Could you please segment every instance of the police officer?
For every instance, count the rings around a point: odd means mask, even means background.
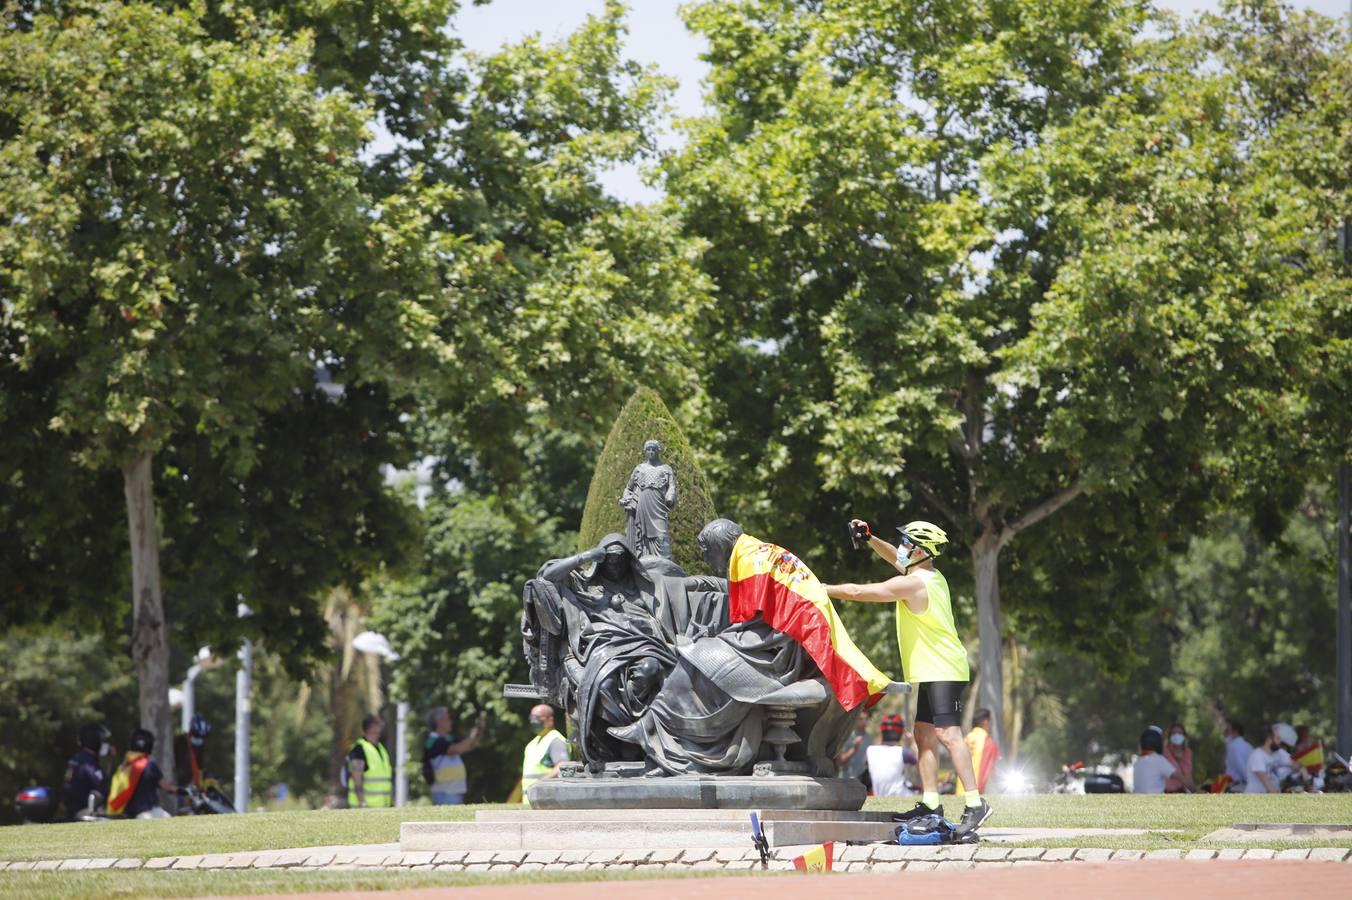
[[[569,752],[566,740],[554,727],[554,711],[548,704],[539,704],[531,709],[529,720],[531,729],[536,736],[527,744],[523,753],[521,793],[523,803],[530,805],[528,791],[531,785],[544,778],[556,777],[563,762],[569,761]]]
[[[112,755],[112,747],[108,744],[109,732],[102,724],[87,723],[79,728],[78,734],[79,748],[69,761],[64,780],[63,798],[66,816],[73,819],[89,807],[90,793],[100,794],[94,805],[107,798],[108,780],[101,759]]]
[[[367,714],[362,721],[363,736],[354,743],[347,756],[347,765],[349,774],[348,795],[349,808],[369,807],[374,808],[390,807],[392,802],[392,765],[388,752],[380,741],[384,726],[383,720],[376,714]]]

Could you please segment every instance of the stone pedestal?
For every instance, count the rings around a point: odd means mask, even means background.
[[[752,847],[749,809],[667,809],[543,810],[480,810],[474,822],[405,822],[401,827],[400,847],[401,851],[509,850],[584,850],[622,848],[670,849],[734,847]],[[772,847],[810,845],[828,841],[876,841],[891,838],[895,827],[888,813],[758,808],[764,834]]]
[[[812,777],[807,775],[634,777],[591,777],[583,775],[542,780],[530,787],[531,806],[537,810],[631,809],[652,810],[695,809],[790,810],[816,810],[853,811],[861,808],[868,794],[862,783],[854,779]]]

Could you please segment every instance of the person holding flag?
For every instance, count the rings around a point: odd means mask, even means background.
[[[107,806],[109,815],[130,818],[159,818],[168,816],[159,803],[159,791],[176,792],[178,787],[168,780],[153,756],[154,736],[148,729],[138,728],[132,732],[124,761],[115,771],[111,782]]]
[[[914,521],[898,529],[900,549],[873,534],[867,522],[854,518],[849,525],[855,540],[867,540],[869,547],[901,573],[881,583],[824,585],[827,595],[836,600],[895,604],[897,636],[904,676],[919,694],[914,726],[923,792],[921,801],[912,810],[894,815],[894,820],[905,821],[943,812],[939,802],[938,747],[942,744],[951,758],[956,775],[965,787],[963,816],[954,831],[961,837],[974,831],[989,818],[993,810],[981,796],[970,753],[961,730],[962,697],[971,679],[967,652],[956,630],[948,585],[942,574],[935,569],[933,560],[940,556],[948,540],[943,530],[926,521]]]

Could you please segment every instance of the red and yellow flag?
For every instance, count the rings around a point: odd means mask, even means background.
[[[853,643],[819,580],[799,558],[785,549],[743,534],[735,544],[730,565],[730,620],[735,623],[747,621],[759,613],[771,627],[794,638],[815,662],[842,706],[848,711],[866,702],[872,705],[891,681]]]
[[[832,872],[833,852],[833,842],[828,841],[795,858],[793,862],[796,869],[805,872]]]
[[[1291,754],[1293,761],[1304,767],[1313,775],[1323,769],[1324,757],[1322,743],[1316,742],[1307,748],[1301,749],[1296,753]]]
[[[130,751],[126,753],[124,762],[118,766],[113,775],[107,802],[108,813],[115,816],[121,815],[133,797],[140,782],[143,773],[149,762],[148,754],[135,751]]]

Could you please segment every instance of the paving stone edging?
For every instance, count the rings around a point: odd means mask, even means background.
[[[538,872],[571,872],[628,869],[688,871],[726,871],[759,869],[760,859],[755,849],[679,849],[619,850],[481,851],[360,853],[289,851],[270,851],[173,857],[74,859],[13,862],[0,861],[0,871],[185,870],[189,869],[381,870],[511,873]],[[1067,862],[1106,862],[1166,859],[1195,861],[1296,860],[1352,863],[1352,848],[1293,849],[1278,851],[1267,849],[1170,849],[1149,851],[1082,848],[1012,848],[976,845],[937,847],[910,847],[876,844],[839,847],[835,859],[834,870],[854,872],[944,871],[975,868],[992,869],[1046,865]],[[769,866],[770,870],[791,870],[793,859],[807,847],[775,848]]]

